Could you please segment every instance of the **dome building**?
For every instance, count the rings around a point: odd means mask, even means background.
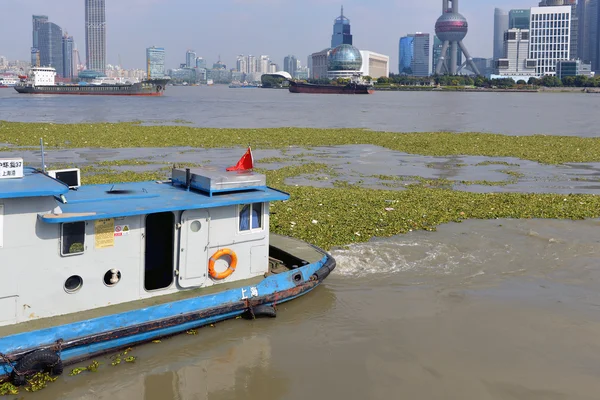
[[[358,73],[361,69],[363,60],[360,51],[352,45],[346,44],[342,44],[330,51],[328,57],[328,79],[348,78]]]

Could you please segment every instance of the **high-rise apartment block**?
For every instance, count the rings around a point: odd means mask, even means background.
[[[269,56],[265,55],[261,55],[259,59],[258,71],[257,72],[262,74],[266,74],[269,73],[269,67],[270,63]]]
[[[146,49],[147,71],[147,75],[148,79],[161,78],[165,76],[165,49],[163,48],[151,47]]]
[[[353,45],[353,38],[351,33],[351,29],[350,20],[344,16],[344,10],[342,5],[340,16],[334,21],[333,33],[331,43],[331,48],[334,48],[342,44],[346,44]]]
[[[85,25],[86,47],[86,65],[87,69],[103,73],[106,71],[106,28],[105,5],[105,0],[85,0]]]
[[[247,74],[248,72],[248,60],[246,56],[242,55],[241,55],[237,57],[236,68],[239,72]]]
[[[570,59],[571,49],[571,37],[572,7],[568,6],[546,6],[531,8],[529,59],[536,61],[536,69],[537,75],[554,75],[557,61]]]
[[[257,60],[255,56],[249,55],[247,59],[247,73],[249,74],[258,72],[258,65]]]

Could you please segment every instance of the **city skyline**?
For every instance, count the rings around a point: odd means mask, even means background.
[[[380,53],[392,55],[390,63],[398,66],[397,53],[398,38],[409,31],[433,33],[435,21],[439,14],[439,0],[424,0],[408,7],[400,2],[385,5],[388,9],[370,6],[359,0],[339,1],[307,0],[307,7],[300,10],[292,21],[287,17],[287,0],[258,0],[252,3],[239,0],[225,0],[219,3],[201,6],[186,0],[123,0],[117,5],[108,1],[106,6],[107,32],[107,64],[118,64],[120,55],[124,68],[142,68],[145,64],[145,49],[154,45],[168,49],[166,64],[169,68],[178,67],[187,49],[192,48],[210,64],[221,54],[223,63],[234,67],[237,55],[242,53],[267,54],[279,64],[291,52],[302,59],[317,48],[328,48],[332,22],[343,4],[345,13],[353,22],[354,44],[361,48],[370,48]],[[52,15],[53,21],[73,35],[79,48],[85,48],[84,0],[69,0],[69,7],[61,9],[42,0],[6,0],[5,10],[14,17],[0,27],[0,36],[12,38],[0,48],[0,52],[10,59],[30,59],[31,36],[30,21],[33,14]],[[489,22],[498,3],[490,0],[464,0],[461,11],[469,20],[471,34],[464,40],[475,57],[490,57],[493,28]],[[526,8],[536,6],[538,1],[508,1],[501,4],[503,8]],[[227,32],[213,36],[211,42],[200,39],[229,24]],[[204,12],[177,12],[178,7],[202,8]],[[123,7],[133,7],[134,13],[121,13]],[[162,21],[163,26],[150,25],[146,21]],[[264,23],[252,23],[252,19],[261,19]],[[273,40],[273,34],[286,40]],[[27,19],[27,28],[21,19]],[[249,23],[256,28],[248,30]],[[130,35],[133,28],[137,35]]]

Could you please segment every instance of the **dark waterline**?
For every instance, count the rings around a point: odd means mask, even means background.
[[[377,92],[370,96],[292,94],[285,90],[247,89],[231,89],[222,84],[209,87],[170,87],[162,98],[102,96],[20,95],[12,89],[0,89],[0,120],[27,122],[57,122],[64,123],[141,121],[157,124],[176,124],[186,120],[192,126],[226,128],[263,128],[267,127],[362,128],[373,130],[405,132],[452,131],[461,132],[486,132],[513,135],[543,134],[594,137],[599,135],[596,120],[600,107],[600,95],[573,93],[461,93],[415,92]]]

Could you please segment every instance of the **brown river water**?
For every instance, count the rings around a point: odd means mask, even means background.
[[[41,392],[24,394],[26,399],[236,399],[253,400],[276,399],[445,399],[510,400],[599,399],[600,389],[600,273],[600,221],[492,220],[443,225],[437,232],[417,232],[386,239],[380,239],[332,251],[339,266],[323,285],[304,297],[279,306],[277,319],[232,320],[201,329],[194,335],[185,334],[133,348],[136,363],[112,366],[110,356],[95,359],[103,364],[98,371],[62,377]],[[529,161],[478,157],[427,157],[404,154],[372,146],[343,146],[336,148],[288,149],[286,154],[273,150],[254,151],[258,166],[276,169],[280,164],[260,164],[260,158],[301,156],[306,160],[327,163],[346,180],[377,188],[381,182],[368,177],[377,173],[414,175],[462,180],[501,180],[510,178],[501,172],[506,165],[477,165],[486,160],[511,162],[511,169],[523,173],[518,182],[503,187],[457,186],[457,190],[563,192],[597,193],[598,164],[544,166]],[[48,152],[47,162],[83,165],[100,160],[124,160],[138,157],[163,163],[191,161],[212,165],[218,160],[234,159],[243,149],[208,150],[172,148],[168,149],[79,149]],[[332,182],[297,176],[287,183],[327,186]],[[29,163],[39,162],[39,152],[25,152],[24,157]],[[160,164],[137,168],[159,168]]]
[[[109,357],[96,359],[104,364],[97,372],[63,377],[43,391],[26,396],[32,399],[299,399],[400,399],[597,399],[600,392],[600,317],[598,221],[493,220],[444,225],[436,233],[418,232],[332,252],[340,264],[324,285],[302,298],[279,306],[277,319],[233,320],[198,330],[198,335],[182,335],[134,348],[136,363],[111,366]]]
[[[130,400],[197,399],[265,400],[345,399],[554,400],[600,399],[600,221],[491,220],[442,225],[437,232],[414,232],[332,251],[339,266],[323,285],[306,296],[279,306],[277,319],[233,320],[197,330],[197,335],[181,335],[132,349],[137,362],[112,366],[110,356],[95,359],[102,363],[98,371],[68,377],[68,372],[39,393],[21,393],[16,399],[119,399]],[[345,97],[334,103],[324,97],[293,97],[281,91],[239,91],[216,88],[174,88],[162,99],[74,99],[57,96],[21,97],[6,91],[0,95],[0,119],[19,121],[75,122],[149,120],[164,124],[180,118],[198,126],[264,127],[269,126],[362,127],[378,130],[413,131],[444,130],[497,132],[516,135],[538,133],[597,136],[596,118],[600,97],[596,95],[564,94],[529,94],[377,93],[371,97]],[[549,166],[511,158],[459,157],[426,157],[395,152],[373,146],[343,146],[335,148],[288,149],[285,155],[275,150],[255,151],[255,159],[277,157],[327,163],[340,175],[336,178],[374,188],[391,188],[372,176],[378,174],[416,176],[457,180],[511,181],[507,168],[523,175],[503,186],[454,185],[457,190],[574,193],[600,193],[600,163]],[[220,160],[236,160],[243,149],[207,150],[172,148],[168,149],[79,149],[48,152],[47,163],[74,163],[81,166],[101,160],[142,159],[159,162],[194,162],[213,165]],[[331,186],[333,177],[300,176],[289,180],[290,184]],[[14,151],[1,156],[23,156],[28,163],[39,163],[39,153]],[[570,108],[557,120],[552,112],[566,105]],[[480,164],[485,161],[504,162],[511,166]],[[133,168],[139,170],[164,166],[155,164]],[[277,168],[285,164],[264,164],[263,168]],[[391,189],[402,190],[401,182]]]

